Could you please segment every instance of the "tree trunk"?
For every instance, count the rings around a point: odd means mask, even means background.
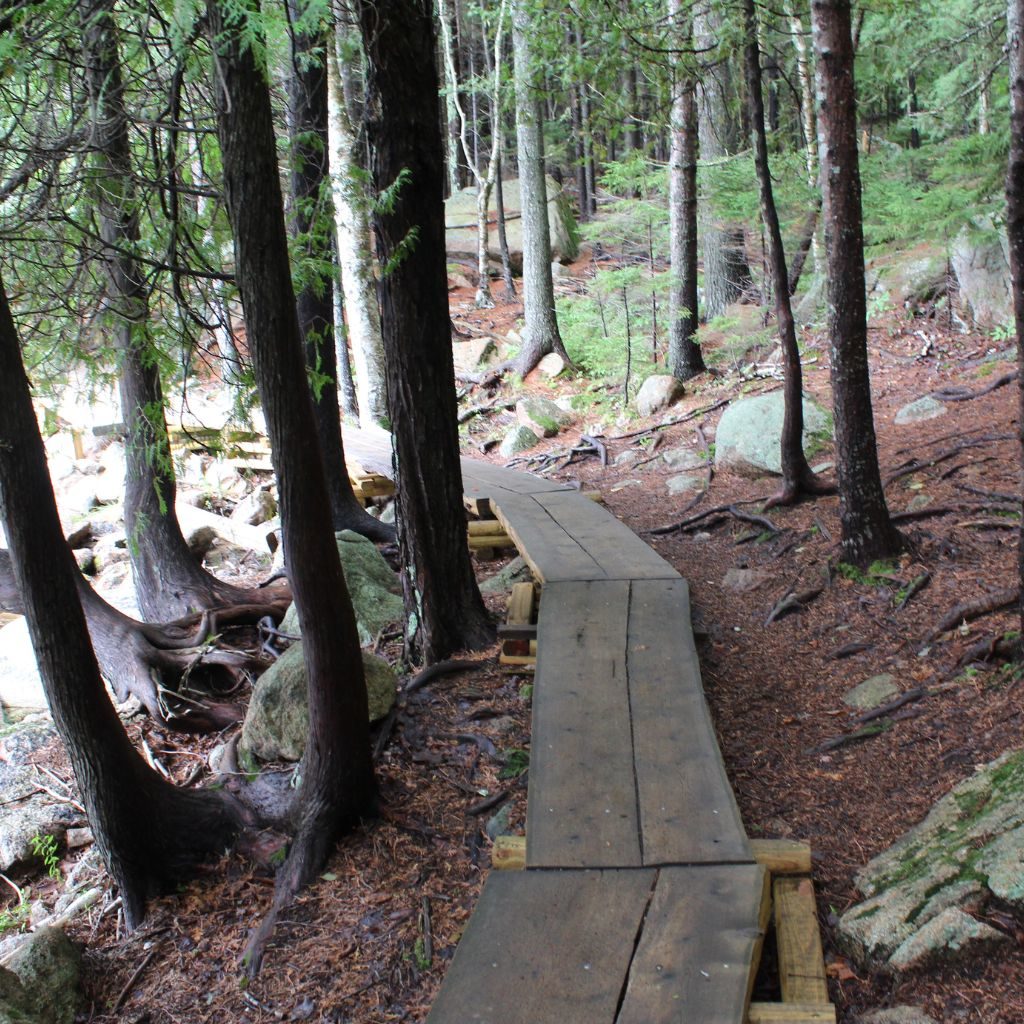
[[[742,227],[723,223],[708,199],[698,209],[704,268],[704,317],[709,320],[722,315],[730,304],[742,297],[752,284]],[[735,88],[728,60],[719,59],[705,69],[700,81],[698,112],[700,156],[706,165],[736,152],[741,142],[741,130],[731,112],[735,94]],[[723,30],[722,14],[710,8],[695,10],[693,23],[697,52],[713,61]]]
[[[358,422],[358,404],[348,348],[348,331],[345,321],[343,293],[340,280],[335,279],[332,293],[335,352],[335,360],[338,368],[341,409],[345,417]],[[337,251],[335,242],[335,256]]]
[[[802,372],[788,285],[788,278],[781,231],[773,193],[768,156],[757,26],[757,16],[753,0],[742,0],[745,35],[744,56],[749,114],[762,220],[765,231],[768,267],[773,284],[775,311],[784,366],[784,417],[781,441],[782,489],[773,500],[773,504],[786,505],[794,503],[802,493],[820,494],[823,488],[817,481],[806,460],[803,448]]]
[[[671,145],[669,166],[670,257],[672,278],[669,297],[668,360],[671,373],[680,380],[686,380],[706,370],[701,350],[696,341],[698,318],[697,160],[698,156],[696,89],[694,77],[683,68],[682,61],[675,59],[672,71]],[[683,13],[682,0],[668,0],[669,23],[678,46],[685,50],[693,48],[692,16]]]
[[[819,142],[824,188],[824,219],[828,275],[828,329],[830,344],[841,529],[841,554],[845,561],[861,566],[896,555],[902,548],[902,538],[889,517],[880,476],[872,410],[868,361],[861,197],[856,131],[856,114],[849,0],[812,0],[812,20],[816,61]]]
[[[305,255],[296,300],[299,323],[310,381],[317,431],[323,456],[333,526],[336,531],[352,530],[375,541],[394,542],[395,529],[370,515],[355,497],[346,465],[340,422],[337,381],[337,359],[333,335],[333,277],[315,269],[317,263],[330,267],[333,249],[323,229],[330,220],[330,212],[322,207],[330,181],[328,166],[328,98],[326,60],[329,36],[325,28],[311,34],[293,28],[311,15],[295,0],[289,0],[289,17],[292,24],[292,66],[288,82],[291,155],[292,230]]]
[[[499,158],[496,170],[495,185],[495,196],[498,239],[506,301],[514,301],[517,295],[514,281],[511,260],[507,238],[503,190],[502,163],[499,151]]]
[[[336,26],[336,44],[327,54],[328,70],[329,157],[335,218],[337,251],[349,338],[354,360],[360,421],[363,425],[386,424],[388,419],[386,377],[379,311],[370,245],[369,212],[370,201],[363,171],[358,162],[359,132],[351,119],[344,95],[341,47],[344,40],[341,23]]]
[[[257,382],[268,430],[279,488],[284,554],[302,631],[308,683],[309,727],[300,776],[298,831],[278,881],[274,907],[278,910],[317,873],[339,833],[375,807],[375,786],[369,746],[367,699],[356,623],[336,547],[306,371],[292,285],[269,92],[264,71],[257,65],[253,46],[244,40],[254,29],[244,23],[248,12],[227,12],[214,0],[207,7],[211,46],[217,56],[212,86],[217,103],[217,130],[222,156],[226,205],[234,237],[236,269]],[[249,971],[258,970],[261,948],[256,935],[249,949]]]
[[[522,0],[513,0],[513,38],[515,97],[520,185],[522,203],[524,328],[522,349],[516,361],[515,371],[523,378],[532,370],[544,355],[554,351],[570,362],[564,349],[557,322],[551,268],[551,250],[544,162],[541,111],[534,85],[535,59],[530,38],[531,28],[530,17]]]
[[[218,855],[229,845],[240,824],[240,815],[224,791],[180,790],[162,779],[143,762],[130,743],[103,686],[76,589],[80,575],[63,538],[15,330],[3,287],[0,283],[0,517],[10,545],[16,588],[21,596],[49,708],[73,767],[98,849],[120,892],[126,925],[131,931],[143,920],[147,899],[181,881],[197,863]]]
[[[144,274],[134,254],[139,242],[139,226],[112,0],[87,0],[80,9],[84,63],[89,94],[94,171],[92,179],[102,242],[102,261],[106,272],[109,318],[120,360],[120,398],[126,430],[124,516],[134,583],[142,615],[153,622],[175,619],[201,608],[261,599],[258,592],[244,591],[219,581],[204,571],[188,548],[174,513],[176,487],[166,426],[158,360],[148,322],[148,297]]]
[[[372,0],[360,0],[358,8],[369,64],[370,132],[375,188],[390,191],[393,201],[378,210],[375,221],[379,255],[383,265],[382,308],[397,470],[399,540],[405,572],[406,609],[411,619],[407,643],[432,663],[461,648],[477,649],[490,644],[494,634],[475,581],[466,545],[447,283],[443,206],[443,158],[435,95],[434,32],[430,0],[396,0],[384,8]]]
[[[1009,159],[1006,183],[1007,213],[1007,228],[1017,344],[1018,377],[1018,416],[1017,431],[1020,444],[1021,471],[1024,479],[1024,0],[1007,0],[1010,101],[1011,114]],[[1024,582],[1024,521],[1022,521],[1018,543],[1018,577]],[[1022,626],[1020,644],[1024,650],[1024,590],[1021,591],[1020,617]]]

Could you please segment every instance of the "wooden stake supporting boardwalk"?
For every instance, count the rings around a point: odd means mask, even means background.
[[[828,1004],[829,1000],[813,885],[811,878],[779,877],[773,882],[773,891],[781,989],[784,1003],[817,1004]]]
[[[812,863],[811,848],[809,844],[799,841],[783,839],[757,839],[750,842],[755,859],[774,875],[810,874]]]

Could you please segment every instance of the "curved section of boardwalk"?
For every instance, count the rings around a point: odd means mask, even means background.
[[[767,921],[767,873],[755,861],[726,776],[704,698],[691,626],[688,586],[675,570],[602,506],[547,480],[463,459],[466,499],[490,504],[543,586],[538,624],[525,871],[491,872],[429,1017],[430,1024],[744,1024],[754,969]],[[380,472],[390,467],[381,439],[346,433],[346,448]]]

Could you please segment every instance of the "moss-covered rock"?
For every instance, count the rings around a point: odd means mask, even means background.
[[[956,787],[933,807],[926,819],[872,861],[858,875],[855,882],[868,899],[847,911],[839,921],[839,935],[853,956],[862,961],[881,961],[899,971],[930,957],[952,956],[964,948],[1000,941],[1000,935],[972,916],[970,910],[994,896],[1024,911],[1024,750],[1017,750],[995,760]]]
[[[382,629],[389,624],[404,620],[404,610],[399,580],[373,542],[355,532],[346,530],[336,534],[337,545],[345,575],[346,583],[356,616],[360,642],[364,646],[371,644]],[[293,603],[280,625],[283,632],[297,636],[302,636],[296,609]]]
[[[308,725],[307,681],[302,642],[296,642],[259,678],[254,688],[242,729],[239,752],[243,764],[256,759],[262,761],[299,761],[303,755]],[[374,721],[387,715],[396,700],[397,677],[390,665],[383,659],[363,650],[362,656],[369,708],[369,720]]]

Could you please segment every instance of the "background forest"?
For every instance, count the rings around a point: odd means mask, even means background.
[[[1016,347],[1024,317],[1024,89],[1020,1],[596,0],[264,0],[154,2],[23,0],[0,11],[0,606],[0,670],[16,630],[39,664],[35,706],[0,690],[0,801],[19,807],[0,831],[0,964],[12,963],[44,924],[65,927],[85,948],[86,1020],[423,1020],[481,886],[481,849],[523,825],[532,692],[530,676],[498,667],[495,624],[504,599],[483,541],[467,543],[460,456],[515,466],[603,493],[610,508],[693,581],[710,706],[748,832],[812,841],[832,998],[843,1021],[1020,1021],[1024,919],[1019,890],[1019,785],[1020,514]],[[917,877],[906,917],[921,923],[898,942],[866,937],[855,922],[875,882],[858,872],[975,769],[992,783],[982,805],[1000,809],[998,855],[979,842],[939,891]],[[293,743],[262,749],[249,732],[258,685],[288,659],[296,669]],[[724,417],[762,398],[774,404],[770,466],[733,462]],[[82,1002],[47,996],[40,1010],[12,980],[12,1019],[74,1021]],[[367,618],[354,548],[370,560],[386,610]],[[934,916],[948,929],[943,942],[911,957],[904,948]],[[383,442],[392,453],[393,499],[367,453]],[[888,677],[875,705],[848,700],[855,675],[864,683]],[[920,1017],[864,1016],[903,1001],[923,1006]]]

